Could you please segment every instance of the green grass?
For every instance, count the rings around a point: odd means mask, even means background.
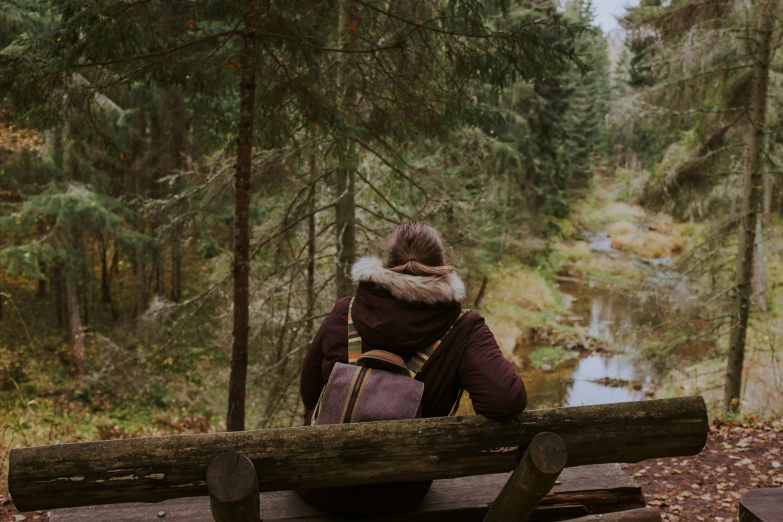
[[[529,356],[530,360],[534,367],[540,369],[547,365],[553,368],[566,360],[576,357],[578,355],[564,348],[549,346],[540,346]]]

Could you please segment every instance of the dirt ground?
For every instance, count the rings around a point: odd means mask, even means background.
[[[728,423],[717,423],[711,427],[706,448],[697,457],[663,459],[622,466],[642,487],[648,504],[657,508],[665,521],[673,522],[736,521],[740,496],[749,489],[768,487],[783,487],[783,417],[777,421],[743,425]],[[48,521],[48,513],[44,511],[18,514],[9,498],[5,484],[0,484],[0,522]]]
[[[775,422],[758,423],[750,425],[720,424],[712,425],[705,449],[697,457],[665,459],[621,466],[642,486],[648,504],[657,508],[661,513],[663,519],[672,522],[733,521],[737,520],[740,496],[749,489],[775,487],[783,487],[783,418]]]

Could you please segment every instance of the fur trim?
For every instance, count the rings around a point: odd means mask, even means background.
[[[355,286],[362,282],[371,282],[391,292],[394,297],[403,301],[433,304],[447,302],[463,302],[465,298],[465,285],[455,271],[445,276],[416,276],[399,273],[384,268],[382,261],[375,257],[365,257],[358,260],[352,267],[352,278]]]

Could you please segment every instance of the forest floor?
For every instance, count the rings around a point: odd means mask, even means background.
[[[711,426],[706,448],[696,457],[664,459],[622,466],[642,487],[648,504],[659,509],[663,519],[672,522],[732,521],[737,519],[740,496],[750,489],[769,487],[783,487],[783,417],[776,421],[750,424],[716,423]]]
[[[736,520],[740,496],[749,489],[768,487],[783,487],[783,417],[775,421],[759,422],[747,424],[715,422],[711,427],[706,447],[699,455],[692,457],[655,460],[622,466],[642,488],[648,504],[659,510],[664,520],[671,522],[702,522],[706,521],[727,522]],[[48,512],[42,511],[19,514],[10,500],[4,485],[0,483],[0,522],[49,521]]]

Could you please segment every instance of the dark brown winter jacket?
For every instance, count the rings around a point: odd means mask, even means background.
[[[476,412],[490,418],[503,418],[522,412],[527,402],[525,388],[511,363],[503,357],[492,333],[479,313],[471,311],[458,320],[465,294],[464,285],[456,273],[443,277],[424,277],[401,274],[385,269],[378,258],[363,258],[354,265],[352,273],[357,290],[352,310],[353,322],[363,341],[363,350],[378,349],[398,354],[407,361],[412,355],[448,334],[425,365],[419,378],[425,383],[422,404],[423,418],[449,415],[462,388],[468,393]],[[305,408],[305,424],[309,424],[312,412],[336,362],[347,363],[347,320],[350,296],[339,300],[314,337],[304,361],[300,381],[300,392]],[[393,510],[410,509],[422,499],[430,485],[418,483],[406,488],[405,484],[314,490],[302,496],[311,503],[331,511],[342,512],[341,504],[349,499],[355,504],[361,496],[372,513],[387,514]],[[350,509],[353,514],[369,514],[354,506]],[[340,490],[346,500],[341,500]]]

